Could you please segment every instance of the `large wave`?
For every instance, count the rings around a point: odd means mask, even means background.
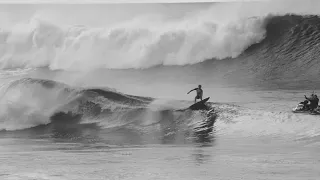
[[[56,116],[56,113],[71,113],[71,115],[79,115],[92,118],[102,114],[102,111],[106,112],[110,112],[118,110],[124,110],[122,111],[133,109],[146,108],[146,104],[150,104],[151,98],[146,98],[126,95],[107,88],[103,89],[97,88],[89,89],[75,88],[59,82],[49,80],[26,78],[13,81],[2,87],[1,102],[1,129],[12,130],[28,128],[43,124],[49,124],[52,120],[52,116]]]
[[[96,29],[81,27],[72,27],[66,30],[63,30],[53,25],[38,19],[33,19],[35,25],[26,32],[2,32],[3,42],[1,60],[2,68],[31,67],[42,67],[47,66],[52,69],[75,70],[84,70],[101,67],[108,68],[145,68],[157,65],[181,65],[197,63],[213,57],[221,59],[228,57],[235,57],[252,44],[258,42],[264,38],[264,20],[260,18],[255,18],[251,19],[244,19],[239,22],[231,22],[227,24],[220,24],[217,22],[204,22],[200,24],[193,24],[189,22],[167,25],[166,28],[158,26],[152,28],[148,27],[133,27],[127,26],[108,29]],[[22,35],[18,33],[26,33]]]
[[[79,139],[79,132],[83,132],[83,128],[87,128],[91,131],[104,131],[102,132],[125,130],[125,133],[131,132],[137,135],[142,133],[148,134],[156,133],[155,137],[164,136],[188,132],[192,132],[191,137],[195,132],[197,135],[202,134],[208,136],[212,131],[213,125],[217,117],[216,114],[205,111],[198,111],[186,110],[175,111],[181,108],[185,108],[189,106],[181,101],[171,102],[144,97],[128,95],[106,88],[86,88],[72,87],[68,85],[54,81],[39,79],[26,78],[13,81],[2,87],[0,103],[0,129],[6,133],[16,135],[20,132],[29,132],[42,135],[49,135],[53,134],[54,137],[68,136],[74,134]],[[96,134],[92,132],[88,134]]]
[[[300,59],[306,56],[316,57],[312,52],[316,54],[319,31],[317,27],[319,20],[318,16],[307,16],[304,9],[300,7],[295,10],[286,10],[290,8],[280,2],[265,4],[217,4],[205,11],[192,14],[181,19],[170,20],[154,16],[146,17],[139,17],[129,21],[102,28],[95,28],[87,26],[61,26],[40,15],[36,15],[27,22],[18,24],[9,29],[3,29],[0,33],[0,64],[2,69],[15,68],[48,67],[53,70],[81,70],[85,71],[100,68],[120,69],[133,68],[146,68],[161,65],[180,65],[195,64],[210,59],[228,59],[236,58],[251,50],[250,55],[261,61],[260,66],[271,64],[270,59],[281,65],[284,57],[288,61],[308,61]],[[297,13],[296,15],[283,15],[291,11]],[[268,73],[272,73],[276,68],[271,67]],[[302,3],[293,2],[298,6]],[[308,12],[315,13],[313,10]]]
[[[114,68],[118,69],[131,68],[146,68],[159,65],[182,65],[198,63],[210,58],[221,59],[230,57],[235,58],[251,45],[259,42],[265,38],[266,31],[265,27],[268,22],[268,15],[252,17],[248,16],[233,18],[226,18],[216,17],[215,11],[220,7],[216,7],[211,10],[192,15],[179,20],[165,21],[160,18],[154,19],[153,16],[148,18],[138,18],[127,22],[104,28],[95,28],[83,26],[72,26],[70,27],[60,26],[40,16],[35,15],[29,22],[22,24],[18,24],[7,30],[2,29],[1,36],[1,42],[0,63],[2,68],[48,67],[53,70],[87,70],[95,68]]]

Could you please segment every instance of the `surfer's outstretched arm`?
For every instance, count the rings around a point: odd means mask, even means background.
[[[305,98],[306,99],[310,101],[312,99],[310,98],[309,98],[305,95],[304,94]]]
[[[198,88],[196,88],[191,90],[186,94],[188,94],[193,91],[197,89]]]

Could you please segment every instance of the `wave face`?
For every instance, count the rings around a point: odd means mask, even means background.
[[[81,118],[96,118],[99,116],[105,116],[114,114],[118,114],[122,112],[128,112],[133,109],[137,111],[146,108],[147,104],[150,104],[151,100],[150,98],[137,97],[123,94],[110,89],[88,89],[74,88],[65,84],[50,80],[27,78],[16,80],[2,87],[1,110],[1,119],[3,119],[1,129],[10,130],[24,129],[50,123],[56,120],[58,115],[62,113],[66,115],[70,112],[70,117],[66,117],[71,119],[72,115],[81,115]]]
[[[92,131],[110,131],[127,129],[125,132],[133,131],[137,134],[142,133],[164,133],[164,135],[180,132],[190,131],[193,133],[205,133],[207,136],[211,132],[216,118],[215,114],[208,114],[204,111],[194,111],[190,110],[180,111],[174,111],[178,108],[185,108],[189,105],[178,103],[172,103],[145,97],[141,97],[128,95],[109,89],[94,88],[86,89],[71,87],[65,84],[54,81],[38,79],[27,78],[14,81],[3,87],[1,100],[0,123],[0,128],[6,132],[10,132],[14,133],[28,131],[37,134],[46,134],[54,132],[58,132],[60,137],[62,133],[69,135],[76,130],[87,128]]]
[[[275,16],[270,18],[266,27],[266,38],[258,44],[253,45],[242,54],[243,61],[249,62],[248,59],[255,59],[249,63],[248,63],[246,69],[248,69],[257,76],[261,77],[264,79],[277,79],[289,81],[292,80],[314,80],[318,81],[318,76],[319,74],[318,69],[320,65],[317,60],[319,53],[320,25],[320,20],[319,16],[313,15],[306,16],[292,15],[287,15],[285,16]]]

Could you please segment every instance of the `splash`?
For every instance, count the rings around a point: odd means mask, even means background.
[[[86,6],[86,13],[79,11],[77,6],[68,10],[41,9],[27,20],[20,22],[10,22],[14,25],[6,27],[10,21],[4,17],[0,34],[0,65],[1,69],[19,68],[48,67],[52,70],[65,70],[88,71],[99,68],[116,69],[139,68],[147,68],[160,65],[186,65],[199,63],[209,59],[222,59],[235,58],[242,54],[245,50],[255,44],[259,43],[266,38],[268,33],[266,27],[273,16],[280,16],[290,13],[295,13],[299,15],[314,14],[320,13],[317,8],[320,2],[310,0],[311,1],[293,1],[288,5],[287,1],[267,2],[222,3],[207,4],[208,8],[197,9],[196,7],[184,10],[184,6],[158,4],[154,5],[135,5],[104,6],[108,10],[99,11],[100,7],[93,10]],[[104,20],[99,19],[113,19],[113,23],[103,26],[95,27],[91,25],[74,25],[78,23],[93,21],[103,24]],[[178,16],[180,17],[170,18],[177,15],[178,11],[192,11]],[[120,7],[123,13],[118,14],[113,10]],[[121,16],[133,17],[126,19]]]
[[[222,59],[230,57],[234,58],[241,54],[246,48],[253,44],[260,42],[265,36],[265,16],[261,17],[243,17],[224,19],[222,20],[213,13],[217,8],[208,11],[190,15],[178,20],[168,20],[162,16],[138,17],[130,21],[103,28],[97,28],[82,26],[71,26],[67,27],[58,25],[39,15],[35,15],[29,22],[17,24],[9,30],[3,30],[1,33],[1,43],[0,64],[2,69],[13,68],[48,67],[53,70],[88,70],[98,68],[125,69],[128,68],[147,68],[159,65],[185,65],[198,63],[211,58]]]

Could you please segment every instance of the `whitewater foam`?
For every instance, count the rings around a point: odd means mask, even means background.
[[[50,121],[49,117],[52,115],[57,108],[72,100],[75,97],[71,95],[73,93],[66,93],[65,91],[67,87],[51,81],[38,80],[32,79],[22,79],[15,81],[10,82],[4,85],[1,90],[0,108],[0,129],[11,130],[23,129],[37,126],[43,124],[48,124]]]
[[[264,39],[265,33],[265,16],[257,17],[234,17],[221,20],[221,17],[213,12],[218,9],[214,7],[206,12],[194,13],[182,19],[167,21],[162,18],[137,18],[128,22],[124,22],[110,27],[102,28],[96,28],[81,26],[73,26],[67,27],[52,23],[50,19],[46,19],[36,14],[28,23],[23,23],[17,24],[9,31],[2,31],[2,50],[0,63],[2,68],[49,67],[53,70],[59,69],[66,70],[88,70],[96,68],[113,68],[117,69],[134,68],[146,68],[158,65],[182,65],[198,63],[210,58],[223,59],[229,57],[235,58],[240,54],[248,47]]]
[[[21,38],[22,35],[18,32],[12,32],[6,41],[7,45],[3,48],[10,48],[3,54],[1,63],[3,68],[29,67],[41,67],[48,66],[54,70],[58,69],[69,70],[85,70],[99,67],[120,69],[127,68],[146,68],[157,65],[177,65],[194,64],[213,57],[220,59],[228,57],[235,57],[252,44],[258,42],[264,38],[265,31],[263,27],[264,23],[263,19],[257,18],[255,19],[244,19],[239,22],[231,22],[224,24],[213,21],[199,23],[196,25],[192,22],[182,22],[177,24],[173,24],[151,27],[141,27],[140,25],[120,27],[116,27],[109,29],[95,29],[81,30],[72,27],[66,32],[52,25],[48,26],[42,21],[38,21],[38,24],[33,28],[32,33],[25,31],[27,37]],[[20,51],[16,48],[23,45],[25,49]]]
[[[55,13],[54,9],[47,12],[43,10],[37,12],[27,20],[13,23],[12,27],[4,27],[1,32],[0,63],[2,69],[13,68],[40,67],[48,67],[53,70],[77,70],[86,71],[98,68],[123,69],[130,68],[147,68],[159,65],[180,65],[195,64],[210,59],[236,58],[251,45],[261,42],[266,37],[266,24],[273,15],[283,15],[289,13],[297,13],[303,15],[307,13],[317,13],[316,9],[307,12],[306,8],[315,7],[316,2],[302,3],[298,1],[290,2],[290,6],[300,7],[293,10],[289,8],[286,2],[281,2],[241,3],[231,3],[227,4],[221,3],[211,5],[211,7],[204,10],[197,10],[178,18],[170,18],[170,14],[139,14],[131,19],[103,27],[94,27],[82,25],[57,23],[63,12]],[[104,14],[109,17],[113,14]]]
[[[319,125],[318,116],[293,114],[289,112],[276,112],[256,110],[247,109],[247,110],[240,111],[240,115],[236,116],[232,119],[232,122],[228,121],[219,121],[216,125],[218,129],[218,134],[246,137],[277,137],[286,138],[287,140],[305,138],[309,138],[316,137],[320,135],[320,131],[318,129]]]

